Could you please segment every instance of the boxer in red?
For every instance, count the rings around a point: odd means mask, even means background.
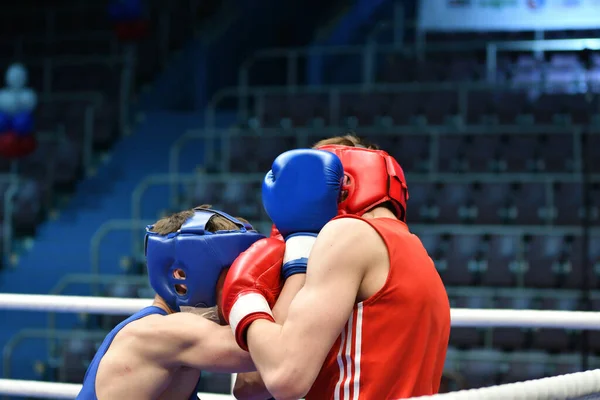
[[[385,152],[364,146],[356,138],[349,136],[320,142],[315,150],[297,150],[284,153],[277,158],[263,185],[263,202],[269,215],[286,240],[286,251],[282,267],[268,251],[259,254],[251,248],[236,260],[226,280],[223,291],[224,313],[229,320],[240,348],[248,349],[268,391],[277,399],[358,399],[371,400],[394,399],[434,394],[439,388],[450,331],[450,307],[444,287],[432,261],[418,238],[409,231],[405,221],[408,193],[403,172],[399,164]],[[306,271],[306,282],[290,304],[286,321],[275,323],[271,309],[281,279]],[[338,212],[338,217],[328,222]]]

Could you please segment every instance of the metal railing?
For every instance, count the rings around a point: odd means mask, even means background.
[[[20,179],[17,173],[13,172],[14,173],[0,175],[0,182],[5,183],[10,183],[7,189],[4,193],[3,199],[4,203],[3,205],[4,223],[2,227],[3,231],[3,253],[6,260],[10,259],[14,231],[13,226],[14,200],[19,188],[20,183]]]
[[[82,161],[85,174],[89,176],[93,165],[94,125],[96,112],[104,103],[104,94],[97,92],[79,92],[77,93],[59,93],[41,94],[40,99],[40,103],[72,102],[84,102],[88,104],[84,111],[83,134]],[[62,141],[68,141],[64,131],[64,126],[60,130]]]
[[[99,285],[116,284],[136,285],[141,284],[148,284],[148,276],[118,275],[96,275],[74,274],[69,274],[62,277],[50,291],[49,294],[58,295],[64,294],[67,290],[68,287],[74,284],[88,284],[92,287],[95,287]],[[55,332],[57,331],[56,322],[56,313],[50,312],[48,314],[48,330]],[[51,356],[55,354],[57,349],[56,337],[49,337],[49,348]]]
[[[422,60],[429,53],[467,52],[477,50],[486,50],[485,62],[488,73],[488,78],[494,77],[497,69],[497,52],[512,52],[529,51],[533,52],[556,51],[579,51],[587,49],[594,50],[600,49],[600,39],[592,38],[582,38],[580,39],[559,39],[519,41],[467,42],[428,43],[424,45],[415,45],[405,46],[401,44],[382,45],[370,40],[366,45],[352,46],[318,46],[294,48],[276,48],[257,51],[242,63],[238,72],[240,108],[247,108],[244,104],[247,97],[245,93],[251,85],[249,79],[251,69],[258,61],[269,60],[280,60],[286,62],[286,86],[295,86],[299,83],[298,71],[302,70],[298,66],[299,60],[315,56],[321,57],[334,56],[359,56],[361,60],[361,68],[362,84],[372,84],[375,80],[375,76],[377,69],[377,61],[380,57],[394,54],[416,58]]]
[[[275,129],[262,129],[258,131],[246,130],[238,128],[227,128],[229,129],[211,130],[198,129],[196,130],[189,130],[179,137],[171,146],[169,150],[169,174],[173,180],[170,184],[170,205],[175,208],[178,204],[178,184],[177,177],[180,172],[181,151],[190,141],[199,140],[204,140],[204,154],[205,165],[219,166],[219,172],[229,172],[229,166],[231,159],[231,139],[242,136],[246,133],[257,138],[264,139],[268,137],[276,137],[282,135],[281,130]],[[283,132],[283,135],[293,135],[296,136],[296,147],[306,147],[310,145],[306,140],[306,134],[311,130],[307,129],[295,129],[291,132]],[[214,159],[217,153],[214,147],[214,138],[221,138],[220,158],[217,164]],[[330,127],[319,131],[322,132],[329,132],[333,134],[339,133],[342,128]]]
[[[555,182],[582,182],[581,174],[574,173],[507,173],[503,174],[487,173],[476,173],[465,176],[449,173],[442,173],[433,172],[424,174],[414,173],[407,173],[407,181],[414,183],[428,182],[433,183],[441,182],[450,183],[470,183],[491,181],[501,183],[543,183],[546,200],[546,206],[551,210],[555,205],[551,186]],[[176,186],[182,183],[191,184],[198,182],[207,183],[229,183],[233,182],[248,183],[260,183],[264,178],[264,174],[260,173],[244,174],[232,174],[228,173],[211,175],[201,174],[191,174],[181,175],[177,173],[170,174],[150,175],[138,184],[131,197],[132,219],[131,225],[144,226],[147,221],[141,221],[141,206],[144,194],[151,186]],[[579,235],[583,231],[580,226],[541,225],[521,227],[488,225],[465,226],[461,225],[441,225],[411,224],[411,228],[416,232],[441,233],[489,233],[508,234],[526,231],[532,234],[543,234],[554,233]],[[141,254],[143,246],[143,233],[132,229],[132,254]],[[590,182],[600,182],[600,174],[593,174],[586,178]],[[206,198],[206,202],[210,202],[214,199]],[[268,221],[261,221],[258,223],[268,223]]]
[[[67,340],[73,338],[79,338],[99,341],[103,340],[107,332],[101,331],[67,330],[61,331],[45,329],[23,329],[13,336],[10,339],[5,345],[3,349],[3,368],[4,378],[10,378],[12,374],[12,358],[14,351],[23,341],[33,339],[46,339],[55,338],[58,340]],[[6,399],[9,397],[3,397]]]
[[[90,271],[92,276],[99,277],[101,273],[100,268],[100,249],[102,241],[109,233],[116,231],[132,231],[132,238],[140,238],[141,241],[143,237],[144,228],[156,221],[150,220],[133,219],[131,220],[110,220],[102,224],[93,235],[90,242]],[[93,285],[92,293],[97,296],[99,294],[97,286]]]
[[[564,299],[578,299],[580,295],[580,290],[574,289],[562,289],[558,291],[555,289],[533,288],[516,288],[496,287],[450,286],[445,288],[449,296],[465,297],[469,296],[486,297],[492,298],[505,297],[507,298],[516,297],[514,298],[523,297],[532,299],[542,297]],[[600,298],[600,291],[594,290],[591,294],[594,299]]]
[[[28,59],[27,62],[26,67],[37,66],[41,66],[42,68],[43,81],[42,88],[36,88],[41,93],[48,94],[52,93],[53,69],[58,67],[73,66],[96,64],[97,65],[104,65],[110,68],[113,68],[124,64],[125,60],[121,55],[109,56],[104,56],[86,55],[84,56],[68,56],[46,57],[36,57]]]
[[[320,111],[327,119],[333,123],[340,121],[342,116],[341,101],[343,95],[382,94],[402,94],[452,92],[456,97],[457,110],[456,115],[466,120],[469,108],[469,94],[476,92],[499,92],[524,91],[528,90],[542,93],[548,82],[544,81],[528,84],[502,84],[483,82],[455,82],[380,84],[360,85],[362,84],[348,85],[292,86],[270,86],[246,88],[236,87],[225,88],[217,92],[211,99],[205,111],[205,129],[216,129],[216,114],[220,104],[227,99],[254,99],[254,109],[251,113],[249,102],[243,101],[237,110],[238,116],[238,121],[245,123],[249,121],[250,116],[258,118],[259,125],[265,110],[265,97],[270,96],[303,95],[321,95],[328,98],[326,109]]]
[[[188,131],[173,143],[169,151],[169,173],[174,181],[170,183],[171,206],[177,206],[178,195],[176,178],[180,171],[181,152],[185,145],[193,140],[204,140],[205,159],[208,165],[219,166],[219,172],[230,172],[232,159],[232,143],[241,138],[254,138],[258,140],[266,140],[270,137],[283,137],[294,138],[293,148],[302,148],[312,146],[309,137],[324,137],[338,135],[348,129],[340,126],[327,126],[322,128],[308,128],[304,127],[285,129],[270,128],[252,129],[233,128],[218,130],[214,129],[196,130]],[[384,138],[389,136],[406,135],[426,135],[430,137],[429,157],[430,161],[429,170],[434,174],[437,170],[437,161],[439,157],[439,138],[448,135],[455,135],[542,134],[567,134],[572,135],[574,153],[570,155],[574,162],[574,171],[580,171],[582,164],[580,146],[580,138],[584,127],[578,126],[536,125],[527,126],[515,125],[462,125],[458,126],[440,125],[400,125],[381,127],[376,126],[360,127],[360,134],[364,136],[378,136]],[[211,144],[216,136],[221,139],[220,151],[216,152]],[[211,163],[210,158],[218,153],[220,157],[218,163]],[[600,133],[600,126],[593,129],[586,126],[586,131]],[[395,149],[385,149],[393,154]],[[269,155],[274,159],[278,154]],[[284,151],[289,149],[279,149]]]
[[[256,182],[265,177],[263,174],[245,174],[204,174],[200,175],[196,174],[187,174],[183,175],[175,174],[158,174],[146,176],[136,187],[132,193],[131,198],[132,222],[133,226],[145,226],[156,221],[147,222],[142,219],[142,203],[144,194],[149,188],[157,186],[164,186],[173,187],[170,185],[189,184],[200,181],[209,183],[218,182],[228,182],[232,181],[245,182]],[[141,254],[143,249],[143,234],[138,231],[132,230],[132,254]]]
[[[517,225],[513,226],[507,225],[472,225],[450,224],[421,224],[411,223],[410,227],[412,231],[418,234],[446,234],[450,233],[454,235],[482,235],[486,234],[497,235],[542,235],[546,236],[551,235],[565,235],[581,236],[584,229],[580,226],[538,225]],[[590,231],[594,237],[600,235],[600,228],[592,228]]]
[[[11,165],[11,173],[6,175],[0,175],[0,182],[11,183],[4,193],[3,201],[4,223],[2,227],[3,232],[2,243],[2,248],[4,256],[10,258],[12,249],[14,229],[14,225],[13,216],[15,209],[14,199],[18,193],[22,180],[19,176],[19,160],[14,160]],[[36,134],[37,139],[42,142],[50,142],[63,143],[68,140],[63,129],[59,129],[55,132],[40,132]],[[54,171],[54,163],[49,164],[46,179],[53,181]],[[48,197],[43,199],[44,206],[48,206],[51,201],[51,192]]]

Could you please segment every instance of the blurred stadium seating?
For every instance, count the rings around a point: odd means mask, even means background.
[[[393,154],[405,169],[409,187],[408,220],[412,230],[420,236],[444,281],[453,307],[576,310],[600,307],[600,55],[589,51],[499,50],[493,70],[486,56],[486,43],[535,39],[532,32],[429,35],[424,58],[411,46],[391,45],[391,30],[377,28],[393,24],[384,17],[373,23],[350,52],[358,58],[332,53],[325,57],[322,85],[310,85],[300,71],[309,70],[310,48],[271,51],[273,60],[302,60],[298,65],[285,61],[285,80],[262,85],[272,70],[260,71],[260,53],[239,68],[242,81],[214,96],[207,109],[207,124],[191,154],[181,151],[180,164],[201,166],[204,172],[161,170],[174,173],[168,199],[152,200],[152,220],[164,212],[206,203],[252,220],[267,233],[270,225],[260,203],[260,184],[274,157],[284,150],[309,146],[323,137],[353,130]],[[19,39],[0,40],[0,48],[8,61],[17,57],[29,67],[31,84],[41,92],[36,128],[47,134],[37,151],[19,164],[19,174],[25,179],[13,195],[14,213],[9,217],[18,235],[32,235],[42,218],[60,206],[60,196],[96,170],[102,157],[130,126],[133,94],[140,92],[141,85],[157,77],[170,50],[192,37],[193,24],[176,23],[187,12],[173,5],[165,21],[156,7],[149,8],[156,25],[170,21],[172,36],[165,39],[163,30],[137,46],[135,63],[97,14],[105,11],[101,1],[84,6],[33,13],[0,14],[0,22],[19,21]],[[453,328],[446,366],[454,387],[475,387],[579,371],[585,358],[589,367],[600,367],[600,334],[566,330],[498,329]],[[41,376],[71,382],[79,382],[98,344],[97,337],[72,335],[53,348]],[[134,275],[105,281],[100,293],[117,297],[142,297],[152,295],[144,282],[142,253],[123,254],[115,250],[111,256],[121,260],[123,274]],[[87,317],[78,321],[57,319],[56,326],[103,333],[122,319]],[[597,38],[595,31],[547,32],[546,39]],[[228,390],[228,383],[217,375],[205,381],[206,389]],[[133,149],[145,149],[149,137],[130,137]],[[233,110],[237,118],[224,127],[214,121]],[[8,193],[11,181],[0,179],[0,193]],[[12,166],[0,159],[0,167],[7,175]],[[92,286],[96,280],[84,278],[78,284]],[[143,216],[126,212],[139,224]],[[98,271],[109,271],[104,258]],[[209,155],[199,163],[199,152]],[[585,338],[587,353],[580,352]],[[373,37],[379,47],[371,50]],[[118,204],[129,211],[130,203]],[[175,139],[184,132],[172,132]]]

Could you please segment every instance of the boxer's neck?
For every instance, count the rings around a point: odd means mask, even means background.
[[[172,310],[167,304],[159,295],[155,295],[154,301],[153,302],[153,306],[160,308],[169,314],[173,314],[175,311]]]
[[[384,207],[377,207],[367,212],[362,215],[362,218],[368,219],[381,218],[388,218],[397,219],[397,218],[388,208]]]

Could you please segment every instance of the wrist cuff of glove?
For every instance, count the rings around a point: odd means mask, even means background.
[[[302,258],[297,260],[289,262],[282,267],[282,277],[284,281],[291,276],[297,274],[305,274],[307,270],[307,266],[308,258]]]
[[[309,233],[302,233],[300,234],[294,234],[287,237],[285,242],[286,246],[283,263],[285,265],[291,262],[296,262],[297,260],[306,259],[306,264],[313,246],[317,238],[317,234]]]
[[[295,234],[286,238],[286,247],[282,269],[282,278],[285,280],[293,275],[301,273],[306,273],[309,255],[316,240],[317,234],[303,233],[301,234]]]
[[[247,330],[251,323],[259,319],[266,319],[274,322],[274,318],[270,307],[266,299],[258,293],[249,293],[239,296],[233,306],[229,314],[229,322],[237,342],[242,349],[248,351],[246,336]]]
[[[250,314],[241,320],[235,332],[235,338],[238,345],[241,349],[245,351],[249,351],[248,346],[247,337],[247,333],[250,326],[255,321],[263,319],[275,322],[274,318],[271,314],[263,312],[259,312],[257,313]]]

